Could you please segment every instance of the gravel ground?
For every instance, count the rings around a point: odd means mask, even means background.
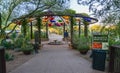
[[[14,60],[10,61],[7,61],[6,63],[6,67],[7,73],[11,72],[13,70],[21,65],[29,60],[36,55],[30,54],[32,55],[25,55],[21,52],[17,52],[10,50],[8,51],[6,51],[14,55]]]
[[[6,51],[14,55],[14,60],[10,61],[7,61],[6,63],[6,67],[7,73],[8,73],[15,69],[29,60],[35,56],[35,54],[27,55],[25,55],[21,52],[16,52],[12,50],[8,50],[10,51]],[[51,34],[49,38],[51,39],[49,41],[52,41],[56,39],[58,40],[62,40],[62,36],[59,36],[55,34]],[[48,43],[48,41],[46,42],[45,40],[43,43],[42,41],[43,45],[45,42],[45,44]],[[43,38],[42,40],[44,40]],[[34,41],[33,39],[32,41]]]

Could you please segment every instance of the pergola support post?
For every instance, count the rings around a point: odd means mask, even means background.
[[[21,30],[24,36],[25,37],[27,33],[27,23],[26,19],[23,19],[22,23],[22,27]]]
[[[0,73],[6,73],[6,67],[5,54],[5,50],[3,46],[0,46]]]
[[[39,34],[39,43],[41,46],[41,18],[39,16],[37,19],[38,30]]]
[[[65,33],[65,22],[63,25],[63,38],[65,38],[64,31]]]
[[[31,32],[31,36],[30,34],[32,40],[33,38],[33,29],[32,22],[30,22]]]
[[[79,38],[81,34],[81,22],[79,20]]]
[[[73,44],[73,17],[72,15],[70,21],[71,19],[71,31],[70,29],[71,33],[71,44]]]
[[[48,40],[48,23],[46,23],[46,37]]]

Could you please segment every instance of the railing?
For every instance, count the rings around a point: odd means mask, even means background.
[[[109,73],[120,73],[120,46],[110,46],[110,55],[109,68]]]
[[[6,73],[6,68],[5,55],[5,49],[4,48],[0,46],[0,73]]]

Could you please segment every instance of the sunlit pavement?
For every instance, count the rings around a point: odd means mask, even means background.
[[[94,70],[93,70],[91,66],[91,62],[85,59],[80,56],[79,52],[71,49],[69,49],[68,45],[64,44],[66,45],[46,45],[48,44],[44,45],[40,52],[38,53],[40,54],[36,54],[36,56],[27,62],[22,65],[11,72],[9,73],[105,73],[105,72]],[[55,39],[56,35],[54,33],[54,37],[51,37]]]

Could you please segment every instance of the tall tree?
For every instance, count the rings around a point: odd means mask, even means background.
[[[48,9],[54,10],[61,9],[59,10],[63,10],[67,7],[66,4],[66,3],[70,1],[68,0],[0,0],[0,4],[1,18],[2,22],[1,24],[5,26],[1,29],[4,30],[10,25],[12,19],[13,20],[15,18],[22,16],[23,16],[27,17],[32,15],[37,12],[41,12]]]
[[[100,18],[100,20],[104,23],[114,24],[118,27],[120,26],[120,0],[78,0],[78,4],[87,5],[89,6],[89,10],[93,12],[93,13],[96,17]],[[116,28],[116,29],[117,34],[120,38],[119,29],[120,28]]]
[[[106,21],[106,18],[109,22],[117,22],[115,21],[120,19],[120,0],[78,0],[78,2],[79,4],[88,5],[90,10],[91,11],[92,11],[94,15],[102,19],[103,17]],[[112,17],[112,19],[108,19],[108,18]],[[111,21],[110,20],[113,20]]]

